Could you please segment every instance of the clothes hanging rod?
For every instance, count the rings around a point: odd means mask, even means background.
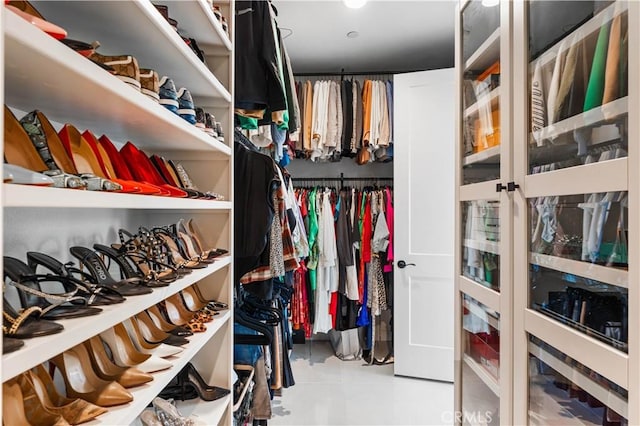
[[[393,177],[327,177],[324,178],[320,177],[295,177],[291,179],[295,182],[302,181],[372,181],[389,180],[393,180]]]
[[[423,71],[423,70],[396,71],[390,71],[379,71],[357,72],[327,72],[323,73],[313,72],[294,73],[294,77],[311,77],[334,76],[355,76],[378,75],[390,75],[408,73]]]

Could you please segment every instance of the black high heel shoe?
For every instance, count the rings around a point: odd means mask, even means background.
[[[170,283],[175,281],[182,276],[181,272],[166,262],[161,257],[162,251],[155,239],[151,238],[147,235],[133,234],[121,228],[118,232],[121,244],[112,244],[111,247],[129,258],[135,264],[139,271],[146,279],[166,283]]]
[[[70,248],[70,253],[79,260],[80,264],[87,268],[90,274],[98,285],[105,286],[117,291],[123,295],[130,296],[148,294],[152,292],[151,288],[139,284],[143,281],[139,278],[131,279],[125,279],[118,282],[112,277],[104,263],[97,253],[90,249],[84,247],[76,246]]]
[[[101,308],[88,307],[88,301],[86,297],[78,295],[78,289],[65,293],[51,294],[43,291],[40,282],[63,282],[66,278],[52,275],[38,275],[25,263],[12,257],[4,256],[3,263],[4,277],[11,280],[10,284],[17,289],[21,304],[25,308],[37,307],[41,309],[40,316],[44,319],[55,320],[73,318],[95,315],[101,312]]]
[[[64,328],[62,325],[55,322],[39,318],[42,311],[40,307],[31,307],[20,311],[20,313],[16,312],[7,299],[3,297],[3,332],[5,336],[21,339],[25,339],[55,334],[61,332]]]
[[[123,252],[101,244],[94,244],[93,249],[111,261],[115,262],[119,266],[121,274],[121,279],[140,279],[145,286],[154,288],[157,287],[163,287],[168,286],[170,282],[165,281],[155,280],[150,276],[144,276],[140,270],[136,270],[130,262],[134,261]]]
[[[108,287],[102,286],[92,283],[93,278],[89,275],[74,267],[72,263],[63,264],[54,258],[45,254],[36,252],[27,252],[27,262],[30,268],[37,272],[37,266],[42,266],[51,271],[57,276],[66,278],[62,282],[66,291],[77,289],[80,294],[86,297],[90,306],[101,306],[121,303],[126,300],[120,293]],[[82,279],[76,278],[81,277]]]
[[[181,371],[179,375],[183,381],[182,383],[183,387],[192,386],[200,398],[206,401],[214,401],[223,397],[229,394],[230,390],[215,386],[212,386],[206,383],[195,368],[191,363],[188,363]]]

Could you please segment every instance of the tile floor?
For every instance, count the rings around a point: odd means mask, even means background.
[[[308,342],[304,345],[295,345],[291,358],[291,362],[296,383],[293,387],[283,390],[283,395],[272,400],[273,418],[269,421],[269,425],[438,425],[448,424],[453,410],[453,384],[393,376],[393,365],[369,366],[362,361],[342,361],[335,357],[329,342]]]

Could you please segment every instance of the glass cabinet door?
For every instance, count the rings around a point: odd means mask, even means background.
[[[525,141],[527,157],[524,196],[527,208],[528,268],[528,298],[525,327],[529,337],[529,424],[626,425],[626,390],[616,382],[615,366],[627,363],[629,326],[628,315],[628,248],[630,244],[627,225],[629,208],[627,164],[628,134],[628,4],[624,1],[529,1],[525,5],[529,51],[526,56],[528,73],[527,90],[528,129]],[[603,352],[610,358],[605,362],[600,356]]]
[[[487,6],[488,1],[472,0],[467,4],[462,12],[461,38],[462,42],[462,97],[461,101],[462,111],[462,145],[461,149],[463,170],[462,177],[462,185],[500,179],[500,147],[501,143],[500,108],[500,5]]]

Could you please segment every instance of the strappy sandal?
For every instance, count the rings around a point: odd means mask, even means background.
[[[145,280],[153,280],[168,283],[174,282],[183,275],[183,273],[167,263],[159,259],[161,253],[161,249],[156,241],[147,236],[135,235],[121,228],[118,233],[121,244],[112,244],[111,247],[129,257],[136,266],[141,274],[145,277]]]
[[[202,257],[209,260],[214,259],[228,253],[228,250],[219,248],[213,249],[205,249],[203,242],[203,235],[198,226],[193,219],[189,219],[185,227],[184,222],[181,218],[177,225],[182,227],[187,235],[190,236],[193,241],[195,246],[201,254]]]
[[[207,264],[202,262],[197,259],[185,259],[181,253],[178,245],[169,231],[163,228],[157,227],[151,230],[164,244],[174,265],[178,268],[195,269],[203,269],[207,267]]]
[[[151,293],[152,289],[141,284],[143,279],[138,278],[134,278],[117,281],[112,277],[103,261],[97,253],[89,248],[78,246],[70,247],[70,253],[79,260],[81,267],[85,266],[96,284],[111,288],[126,296],[142,295]]]
[[[160,262],[170,265],[173,271],[179,275],[184,276],[191,273],[193,269],[180,266],[174,261],[163,239],[159,238],[155,233],[144,227],[139,227],[137,236],[138,235],[147,251],[150,257]]]
[[[66,279],[62,283],[66,291],[77,289],[80,294],[87,298],[87,302],[89,306],[102,306],[121,303],[126,300],[120,293],[113,289],[92,283],[93,279],[90,275],[73,266],[72,262],[64,264],[52,257],[43,253],[33,252],[27,252],[27,262],[30,268],[37,272],[37,266],[42,266],[51,271],[59,277],[63,277]]]
[[[13,338],[5,336],[3,336],[2,345],[2,352],[3,354],[7,354],[13,352],[14,352],[24,346],[24,342],[18,339]]]
[[[121,279],[128,279],[137,278],[141,279],[143,284],[151,288],[168,286],[170,282],[157,280],[153,279],[152,276],[144,276],[140,270],[135,268],[137,265],[135,261],[125,253],[108,246],[100,244],[94,244],[93,247],[102,257],[108,259],[107,268],[111,267],[109,262],[113,261],[120,267]]]
[[[18,314],[5,297],[3,299],[3,332],[5,336],[21,339],[25,339],[55,334],[61,332],[64,328],[62,325],[52,321],[41,319],[42,309],[36,306],[25,309]]]
[[[95,315],[103,311],[95,307],[88,307],[86,298],[78,294],[78,289],[66,293],[52,294],[44,292],[40,286],[40,282],[55,282],[59,283],[65,280],[64,277],[57,277],[53,275],[36,275],[28,265],[18,259],[4,256],[3,261],[4,278],[11,280],[10,284],[17,289],[22,306],[26,308],[33,307],[41,308],[41,315],[43,319],[55,320],[73,318]]]

